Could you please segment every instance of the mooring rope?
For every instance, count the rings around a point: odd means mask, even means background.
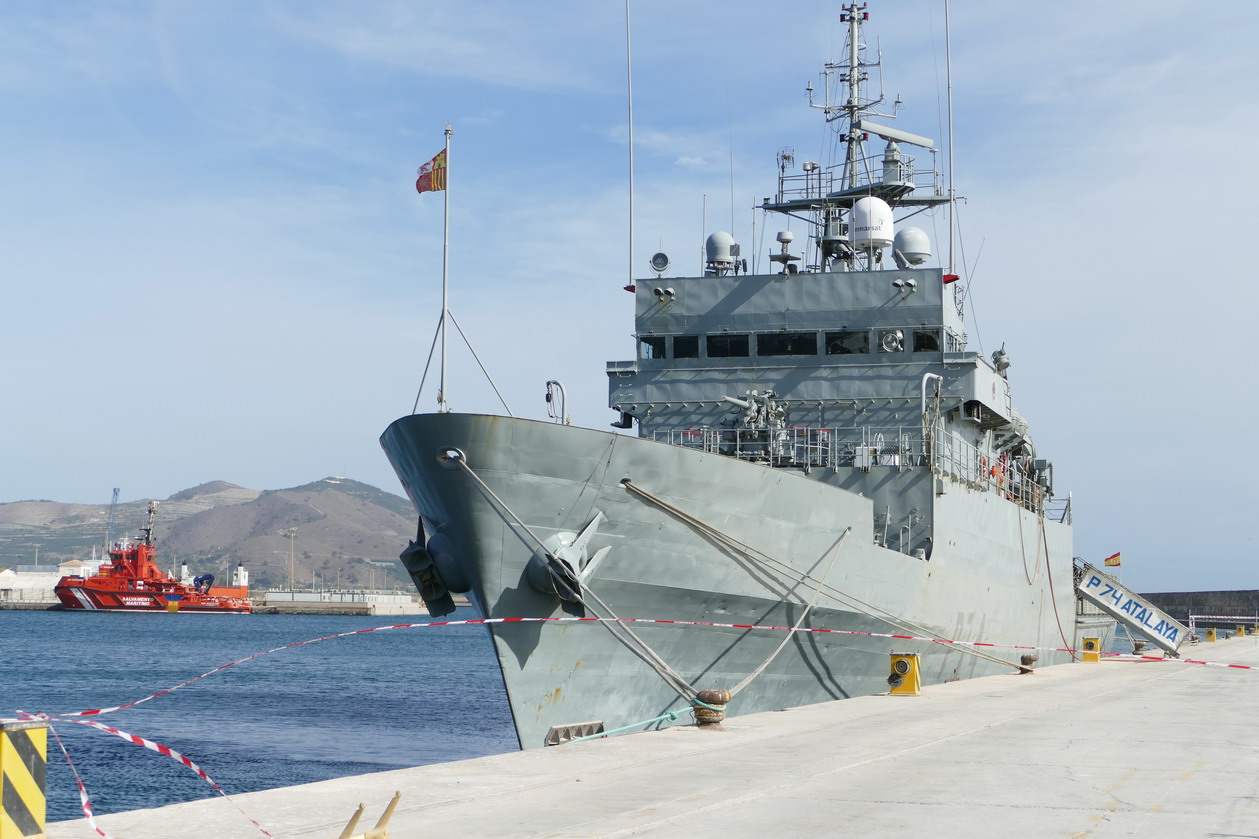
[[[1049,549],[1047,533],[1045,529],[1043,510],[1040,519],[1040,529],[1045,551],[1048,591],[1060,637],[1065,647],[1071,647],[1072,643],[1067,640],[1053,592],[1054,588],[1052,573],[1052,566]],[[1073,660],[1082,660],[1075,650],[1069,650]]]
[[[807,572],[798,571],[792,566],[729,535],[658,496],[638,486],[627,478],[620,483],[629,491],[658,506],[701,532],[723,543],[761,565],[768,565],[799,583],[806,580],[820,582],[820,587],[842,602],[846,601],[858,611],[877,620],[908,632],[922,634],[935,643],[946,643],[945,639],[929,629],[898,617],[887,611],[815,578]],[[1020,665],[983,652],[965,647],[957,648],[982,659],[1018,670],[1024,669]]]
[[[613,619],[604,624],[615,639],[652,668],[684,701],[692,702],[699,692],[662,657],[618,618],[613,610],[587,585],[583,591],[597,602],[606,614],[599,616]],[[545,543],[468,465],[464,457],[460,456],[453,459],[474,481],[479,487],[497,506],[501,514],[513,521],[531,538],[544,555],[551,557],[552,553]],[[574,591],[558,579],[559,584],[564,585],[570,595],[585,608],[598,615],[598,611],[585,601],[581,591]],[[529,543],[516,533],[528,547]]]
[[[625,731],[635,729],[663,721],[675,722],[684,711],[667,711],[662,715],[646,720],[589,735],[584,736],[565,741],[563,745],[589,740],[602,738]]]
[[[847,527],[831,551],[832,559],[825,573],[814,590],[813,594],[808,603],[793,627],[791,633],[787,633],[779,644],[760,666],[756,668],[729,692],[732,699],[764,672],[781,651],[793,638],[796,631],[800,628],[815,604],[825,583],[837,560],[844,541],[850,533],[853,528]]]

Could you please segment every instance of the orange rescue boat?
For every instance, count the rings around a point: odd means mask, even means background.
[[[109,611],[245,613],[252,612],[245,569],[238,565],[235,586],[213,586],[213,575],[198,576],[190,585],[161,570],[155,562],[156,552],[152,536],[157,504],[150,501],[148,526],[142,529],[144,536],[140,543],[125,539],[114,544],[109,551],[109,562],[101,564],[97,574],[90,576],[67,575],[61,578],[55,588],[56,595],[65,609],[80,611]]]

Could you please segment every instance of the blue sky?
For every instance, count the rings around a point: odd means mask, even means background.
[[[821,155],[824,132],[803,88],[843,45],[834,2],[635,2],[636,244],[627,260],[624,3],[248,2],[7,2],[0,4],[0,281],[3,295],[0,499],[106,503],[115,485],[126,499],[158,497],[216,478],[263,490],[337,474],[400,491],[376,439],[388,422],[410,411],[440,307],[442,195],[415,195],[414,170],[441,149],[443,125],[452,124],[451,307],[517,415],[545,418],[545,380],[562,380],[576,424],[607,427],[605,360],[632,358],[632,298],[620,289],[656,249],[670,253],[677,270],[697,268],[704,232],[728,228],[751,247],[752,206],[773,189],[777,148],[792,145],[802,158]],[[1249,312],[1258,297],[1246,276],[1259,109],[1250,90],[1259,17],[1249,5],[1126,0],[1088,5],[955,0],[952,6],[956,160],[972,348],[988,353],[1006,343],[1016,402],[1076,506],[1076,553],[1094,560],[1123,550],[1125,579],[1142,589],[1255,588],[1255,537],[1243,523],[1254,508],[1256,456],[1243,420],[1259,408],[1249,374]],[[870,31],[884,49],[884,92],[906,102],[897,125],[919,134],[943,135],[943,7],[939,1],[874,2]],[[496,411],[497,401],[466,352],[452,354],[450,401],[457,411]]]

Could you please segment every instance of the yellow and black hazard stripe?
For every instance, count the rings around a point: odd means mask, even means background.
[[[43,723],[0,723],[0,839],[21,839],[44,836],[46,814],[45,780],[47,745],[47,730]]]

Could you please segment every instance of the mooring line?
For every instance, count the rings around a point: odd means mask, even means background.
[[[580,605],[590,612],[598,612],[583,598],[583,591],[604,610],[606,619],[602,624],[618,642],[651,667],[666,684],[685,701],[690,702],[695,699],[699,691],[669,665],[660,655],[633,632],[597,594],[589,585],[574,590],[562,580],[557,580]],[[549,560],[556,560],[551,549],[492,489],[467,463],[463,455],[452,458],[497,507],[498,514],[513,522],[526,533]],[[517,532],[517,536],[529,547],[528,541]]]
[[[810,573],[799,571],[789,564],[734,537],[649,491],[638,486],[629,479],[623,479],[621,484],[630,492],[657,506],[700,532],[723,543],[761,566],[769,566],[789,580],[801,583],[807,580],[816,582],[836,600],[882,623],[910,632],[929,633],[928,629],[911,621],[901,618],[882,608],[864,601],[853,595],[825,582],[816,580]],[[1009,662],[982,651],[960,646],[959,651],[1014,669],[1020,669],[1020,664]],[[931,640],[943,643],[944,639],[935,636]]]
[[[844,542],[852,530],[851,526],[845,529],[836,543],[830,550],[831,556],[831,561],[815,589],[805,608],[792,628],[792,632],[785,635],[781,642],[769,656],[740,682],[729,691],[731,698],[735,697],[763,673],[782,650],[791,640],[792,634],[801,627],[815,604],[838,558]]]

